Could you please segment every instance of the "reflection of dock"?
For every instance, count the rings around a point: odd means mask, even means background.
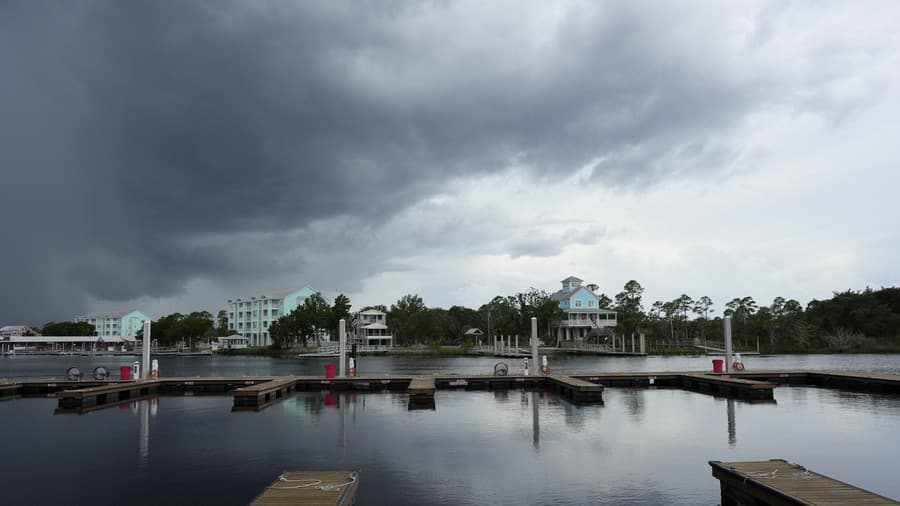
[[[358,473],[346,471],[294,471],[284,473],[250,504],[257,505],[266,505],[270,504],[289,505],[348,506],[355,503],[355,495],[359,486]]]
[[[898,505],[898,502],[862,489],[814,472],[780,459],[766,461],[744,462],[727,462],[711,461],[712,473],[714,477],[720,480],[721,506],[751,505],[809,505],[842,504]]]

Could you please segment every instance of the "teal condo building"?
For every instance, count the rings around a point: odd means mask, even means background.
[[[318,291],[308,285],[302,288],[276,291],[243,298],[228,299],[226,308],[229,331],[247,338],[250,346],[269,346],[272,342],[269,333],[269,326],[279,318],[289,313],[304,303],[306,299]]]

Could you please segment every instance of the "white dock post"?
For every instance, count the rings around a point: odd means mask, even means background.
[[[142,362],[142,371],[144,379],[150,379],[150,350],[151,328],[151,322],[146,320],[143,324]],[[136,381],[142,378],[134,378]]]
[[[641,332],[639,336],[640,340],[640,352],[642,355],[646,355],[646,345],[645,334]]]
[[[635,353],[635,337],[633,332],[632,331],[631,338],[631,352],[634,353]]]
[[[732,357],[732,318],[731,316],[724,316],[724,329],[725,351],[725,371],[730,372]]]
[[[345,377],[346,373],[346,337],[345,320],[340,318],[339,323],[339,377]]]
[[[536,376],[539,369],[540,364],[538,354],[537,320],[537,317],[531,317],[531,335],[532,361],[532,367],[534,370]]]

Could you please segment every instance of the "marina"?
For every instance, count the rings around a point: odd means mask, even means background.
[[[898,374],[766,367],[785,363],[780,359],[755,359],[751,370],[728,374],[697,370],[586,371],[594,362],[611,368],[636,359],[635,366],[709,363],[699,359],[620,358],[611,363],[578,358],[554,361],[551,375],[524,375],[515,367],[505,376],[470,371],[492,369],[497,359],[365,357],[356,364],[368,374],[327,378],[323,370],[330,360],[276,360],[251,358],[161,359],[161,370],[179,374],[156,379],[156,393],[141,396],[141,382],[85,379],[72,381],[57,377],[7,377],[0,384],[8,402],[0,402],[0,416],[6,428],[25,434],[67,433],[65,446],[86,449],[80,438],[69,440],[71,431],[86,435],[107,426],[92,438],[116,435],[118,426],[134,419],[140,462],[154,463],[173,452],[194,457],[217,445],[211,433],[231,433],[228,446],[214,452],[246,456],[221,456],[205,464],[210,472],[182,468],[198,479],[177,486],[187,494],[221,494],[220,503],[247,503],[260,497],[284,469],[307,473],[330,469],[362,469],[366,478],[356,491],[357,503],[371,504],[416,504],[437,493],[456,504],[483,504],[487,497],[497,503],[582,503],[573,498],[585,492],[598,504],[625,495],[642,503],[717,504],[720,483],[709,476],[707,461],[739,462],[778,458],[815,465],[823,474],[886,497],[900,497],[881,476],[877,463],[891,453],[894,443],[870,439],[900,422],[900,398],[893,393]],[[535,472],[564,485],[523,501],[517,490],[532,490],[522,480],[503,475],[516,487],[466,491],[431,481],[429,469],[459,477],[460,483],[471,483],[492,468],[475,465],[470,472],[454,467],[457,457],[436,457],[435,451],[479,455],[485,466],[514,466],[523,477]],[[813,424],[807,416],[812,406],[826,406],[831,420],[843,411],[879,413],[869,422],[830,429]],[[8,368],[18,363],[47,364],[63,372],[71,359],[83,371],[101,365],[113,371],[117,366],[102,359],[19,357],[0,363]],[[849,443],[860,448],[873,461],[854,468],[841,465]],[[565,466],[558,475],[549,464],[564,455],[577,467],[604,469],[604,479]],[[641,475],[641,468],[658,471],[650,488],[631,488],[629,477]],[[596,388],[602,401],[581,398],[562,389],[562,384]],[[383,453],[397,460],[398,469],[384,475],[374,455]],[[651,429],[677,410],[688,425]],[[127,479],[123,481],[144,494],[138,505],[160,497]],[[227,374],[229,363],[258,374],[244,376]],[[827,460],[805,445],[817,445],[828,440]],[[218,480],[223,464],[235,474],[226,486]],[[753,400],[753,389],[771,392],[775,400]],[[262,458],[268,464],[254,471],[243,461]],[[749,419],[783,427],[776,435]],[[649,459],[636,454],[627,441],[638,441]],[[19,441],[6,445],[10,455],[20,455]],[[151,468],[155,482],[176,484]],[[488,452],[503,449],[503,457],[479,454],[478,446]],[[18,425],[16,417],[29,418],[35,427]],[[501,442],[513,435],[525,448]],[[82,398],[83,407],[60,407],[63,397],[68,406]],[[625,467],[605,466],[605,459],[615,459]],[[31,489],[26,496],[39,501],[40,494]],[[661,464],[675,458],[679,469]],[[416,445],[407,447],[404,438],[411,436]],[[536,467],[524,463],[536,456]],[[386,489],[402,482],[396,492]]]

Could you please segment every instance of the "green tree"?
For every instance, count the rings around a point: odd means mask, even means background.
[[[624,289],[615,296],[615,308],[618,313],[617,318],[617,325],[620,331],[624,336],[638,331],[645,318],[641,301],[644,289],[636,280],[630,280],[624,285]]]
[[[421,297],[416,294],[407,294],[402,297],[394,304],[392,304],[388,313],[388,321],[392,329],[392,332],[396,341],[402,344],[409,344],[413,342],[415,338],[414,334],[422,331],[422,326],[420,321],[415,322],[416,325],[415,330],[411,325],[411,321],[412,316],[427,309]],[[421,316],[416,320],[421,320]]]
[[[66,321],[64,322],[49,322],[43,326],[40,330],[41,335],[46,336],[93,336],[95,331],[95,326],[85,322],[78,322]]]
[[[227,312],[224,310],[220,310],[217,315],[217,319],[216,334],[219,336],[227,336],[232,333],[229,329]]]
[[[339,294],[334,301],[329,316],[330,320],[328,326],[331,332],[335,332],[339,325],[339,320],[344,319],[348,327],[350,323],[350,312],[351,306],[350,299],[343,294]]]

